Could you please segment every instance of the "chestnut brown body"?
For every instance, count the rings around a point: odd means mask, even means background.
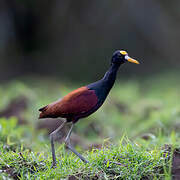
[[[98,99],[96,95],[94,90],[91,90],[84,86],[73,91],[68,94],[61,99],[50,104],[38,110],[41,111],[39,118],[55,118],[59,117],[66,118],[68,122],[72,121],[76,121],[77,119],[90,115],[87,113],[92,111],[91,110],[95,108],[98,102]]]

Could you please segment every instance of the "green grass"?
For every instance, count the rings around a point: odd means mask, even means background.
[[[28,121],[28,125],[18,126],[16,118],[12,118],[8,120],[4,118],[0,118],[0,179],[12,178],[27,179],[64,179],[71,176],[75,176],[80,179],[90,178],[91,179],[171,179],[172,153],[174,149],[180,147],[180,86],[178,76],[170,74],[157,76],[146,80],[121,81],[116,83],[106,102],[100,110],[91,116],[78,122],[75,126],[74,131],[84,139],[87,144],[99,143],[104,144],[101,149],[93,149],[85,152],[80,146],[76,147],[91,163],[85,164],[78,159],[75,155],[65,149],[64,145],[56,144],[56,150],[58,162],[56,169],[51,169],[52,158],[51,157],[51,151],[49,139],[43,131],[37,131],[35,128],[38,122],[38,108],[51,102],[61,97],[71,90],[80,86],[76,85],[49,80],[48,81],[30,80],[13,82],[0,87],[1,109],[5,108],[12,99],[20,95],[24,95],[29,98],[27,111],[23,112],[23,117]]]
[[[91,178],[110,179],[116,179],[120,178],[125,179],[140,179],[144,178],[153,179],[158,179],[170,177],[169,161],[170,163],[170,155],[163,149],[159,146],[158,142],[151,144],[151,141],[147,142],[143,141],[131,142],[126,136],[121,138],[118,143],[108,146],[104,146],[101,150],[95,149],[88,152],[84,152],[84,156],[89,160],[89,164],[85,164],[78,159],[75,155],[64,150],[64,145],[57,146],[57,156],[58,160],[57,169],[51,169],[51,161],[52,163],[50,148],[46,139],[43,140],[40,138],[41,134],[37,135],[35,139],[30,136],[29,138],[29,132],[32,130],[27,127],[20,127],[16,126],[16,120],[12,118],[12,119],[8,121],[4,119],[0,119],[1,129],[1,136],[3,141],[0,145],[0,153],[1,151],[0,161],[1,177],[4,178],[8,176],[4,171],[9,169],[10,175],[11,177],[13,175],[22,179],[58,179],[67,177],[73,175],[83,179],[87,177]],[[29,141],[32,144],[29,146]]]

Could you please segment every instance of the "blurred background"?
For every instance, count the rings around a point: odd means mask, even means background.
[[[129,54],[141,61],[141,66],[135,67],[132,65],[125,66],[121,71],[121,75],[135,75],[140,76],[160,72],[166,69],[171,70],[180,66],[179,56],[180,38],[180,10],[179,12],[180,4],[179,0],[174,0],[172,3],[167,0],[150,0],[146,2],[142,0],[136,1],[128,0],[112,1],[87,1],[81,0],[77,2],[70,0],[53,1],[45,0],[32,1],[10,0],[0,0],[0,7],[0,78],[1,82],[7,80],[11,80],[17,77],[32,75],[35,76],[53,76],[62,79],[69,79],[75,81],[80,81],[89,82],[101,77],[108,66],[113,51],[120,49],[128,50]]]
[[[167,0],[140,0],[136,1],[130,0],[108,1],[82,0],[78,1],[68,0],[31,0],[26,1],[18,0],[0,0],[0,83],[0,116],[8,118],[14,115],[18,120],[19,124],[29,124],[34,127],[40,128],[53,126],[47,131],[50,133],[60,121],[50,121],[50,124],[43,124],[49,120],[45,120],[41,125],[38,120],[38,108],[55,100],[81,85],[88,84],[101,78],[109,66],[112,54],[115,50],[120,49],[127,50],[129,55],[140,61],[141,65],[128,64],[124,65],[120,70],[117,83],[106,103],[100,111],[81,122],[74,130],[82,136],[88,136],[90,140],[95,139],[109,137],[119,137],[125,132],[132,138],[139,136],[146,138],[153,138],[161,131],[166,134],[170,133],[173,130],[178,132],[180,128],[179,77],[180,57],[179,53],[180,41],[180,0],[175,0],[171,1]],[[144,133],[152,133],[144,137]]]

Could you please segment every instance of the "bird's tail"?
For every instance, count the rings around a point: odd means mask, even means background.
[[[41,112],[39,116],[39,119],[44,118],[46,118],[46,113],[45,112],[47,109],[48,105],[46,106],[45,106],[39,109],[40,113]]]
[[[48,105],[45,106],[39,109],[40,112],[42,112],[46,110],[48,106]]]

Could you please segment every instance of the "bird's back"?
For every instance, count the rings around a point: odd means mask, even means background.
[[[90,115],[87,113],[92,111],[91,110],[97,105],[98,101],[98,99],[96,95],[94,90],[90,90],[90,89],[84,86],[84,87],[79,88],[71,92],[65,96],[60,100],[54,102],[38,110],[41,111],[39,118],[54,118],[61,117],[66,118],[70,121],[74,119],[80,118],[86,115]]]

